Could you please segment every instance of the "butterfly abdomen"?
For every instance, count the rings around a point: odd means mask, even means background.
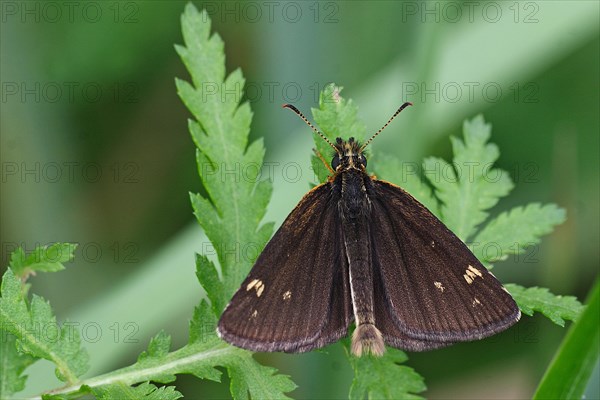
[[[373,324],[359,324],[356,328],[352,336],[351,350],[353,354],[359,357],[364,353],[367,354],[372,354],[380,357],[385,351],[385,347],[383,337],[378,328]]]

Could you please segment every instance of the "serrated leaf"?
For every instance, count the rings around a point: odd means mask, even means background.
[[[10,399],[12,394],[22,391],[25,387],[27,376],[22,374],[25,369],[37,360],[30,355],[21,353],[17,351],[15,336],[3,330],[0,330],[0,399]]]
[[[315,121],[322,130],[326,137],[333,141],[338,137],[346,138],[353,137],[359,141],[364,141],[366,133],[366,128],[364,124],[358,117],[358,109],[352,99],[345,99],[340,95],[343,87],[335,85],[334,83],[328,83],[321,92],[319,98],[319,108],[312,108],[311,110]],[[315,141],[323,139],[315,135],[314,137]]]
[[[148,346],[147,351],[141,353],[139,357],[137,361],[149,358],[154,358],[161,357],[165,356],[169,352],[171,344],[171,340],[170,336],[161,330],[156,336],[152,338]]]
[[[13,251],[10,257],[9,266],[17,276],[22,276],[25,268],[26,258],[24,250],[20,247]]]
[[[92,388],[91,390],[98,400],[128,399],[163,400],[174,400],[184,397],[180,392],[176,391],[174,386],[162,387],[159,388],[152,384],[146,382],[134,387],[119,383],[114,384],[101,387]]]
[[[463,130],[464,141],[457,138],[451,138],[453,149],[454,159],[452,165],[438,158],[430,157],[424,160],[424,168],[425,174],[435,189],[435,193],[442,203],[441,212],[443,223],[464,241],[468,240],[475,231],[478,225],[486,219],[488,215],[486,211],[495,205],[501,197],[506,196],[514,186],[507,172],[491,168],[499,154],[497,146],[493,144],[487,143],[491,134],[491,126],[485,122],[481,114],[470,121],[464,121]]]
[[[417,169],[408,164],[401,163],[398,159],[388,155],[377,155],[373,163],[376,167],[377,177],[395,184],[401,187],[409,193],[430,210],[434,214],[439,217],[439,205],[437,200],[433,195],[431,188],[424,182],[423,182],[418,174]]]
[[[404,352],[394,348],[388,347],[385,354],[381,357],[366,356],[362,357],[355,357],[349,354],[349,359],[352,365],[354,372],[354,377],[350,391],[350,399],[362,400],[366,398],[373,399],[423,399],[416,394],[423,392],[426,388],[423,377],[418,374],[411,368],[400,364],[406,362],[408,358]]]
[[[227,366],[228,371],[231,378],[231,392],[234,399],[290,399],[284,394],[293,390],[297,387],[289,378],[287,375],[277,374],[277,369],[261,365],[252,358],[252,353],[237,348],[238,353],[229,359]]]
[[[17,339],[18,350],[38,358],[44,358],[56,364],[56,374],[59,379],[71,383],[76,382],[78,376],[82,375],[88,368],[88,354],[81,346],[79,332],[73,325],[66,322],[60,328],[51,310],[50,305],[39,296],[34,295],[29,305],[24,297],[20,281],[9,268],[3,276],[1,288],[0,309],[0,321],[2,328],[13,334]]]
[[[514,284],[506,284],[505,286],[512,296],[523,313],[531,316],[535,311],[540,312],[557,325],[564,326],[566,320],[576,321],[583,310],[583,306],[574,296],[566,296],[554,295],[546,288],[535,287],[527,288]]]
[[[22,248],[19,248],[12,253],[9,266],[13,270],[14,274],[22,278],[26,277],[29,273],[37,271],[46,272],[55,272],[65,269],[64,263],[70,261],[74,258],[74,254],[77,244],[71,243],[56,243],[49,246],[39,246],[33,251],[26,256]]]
[[[358,109],[350,98],[348,101],[339,95],[343,88],[331,83],[324,88],[319,97],[319,108],[311,108],[313,117],[318,127],[321,131],[331,142],[335,142],[336,138],[340,137],[346,140],[353,136],[358,141],[364,141],[366,132],[365,124],[358,117]],[[313,138],[316,148],[320,153],[326,162],[330,163],[334,150],[318,135],[313,133]],[[330,173],[321,160],[313,154],[311,160],[311,164],[316,175],[320,182],[324,182]]]
[[[196,119],[189,122],[190,131],[197,149],[197,162],[200,178],[208,196],[191,195],[192,203],[196,217],[216,250],[222,274],[222,288],[211,286],[212,273],[200,274],[199,279],[211,299],[230,298],[250,269],[254,261],[246,251],[250,245],[261,249],[272,233],[272,224],[260,225],[272,192],[271,182],[257,180],[265,152],[262,140],[258,140],[248,145],[249,130],[252,114],[248,103],[239,104],[243,94],[244,79],[240,70],[235,70],[225,79],[224,45],[218,34],[210,35],[210,19],[205,11],[199,12],[192,4],[188,4],[182,16],[182,29],[185,46],[176,46],[177,51],[192,77],[192,84],[178,79],[176,83],[179,96]],[[223,301],[213,304],[217,313],[222,312]]]
[[[553,204],[544,205],[533,203],[526,206],[516,207],[507,212],[502,213],[485,225],[474,239],[474,253],[483,263],[492,263],[504,259],[510,254],[520,254],[528,247],[541,242],[541,236],[552,232],[555,226],[565,221],[565,210]],[[492,244],[495,251],[484,251]]]
[[[211,290],[207,291],[207,295],[211,303],[211,307],[215,315],[219,315],[226,306],[229,299],[225,297],[225,292],[222,281],[220,279],[214,263],[205,256],[204,255],[196,254],[196,274],[200,284],[205,288],[211,288]]]
[[[199,305],[195,307],[193,316],[190,321],[189,332],[189,344],[202,343],[207,341],[212,338],[213,335],[216,331],[217,323],[217,319],[213,314],[211,315],[208,308],[208,303],[205,301],[201,301]]]

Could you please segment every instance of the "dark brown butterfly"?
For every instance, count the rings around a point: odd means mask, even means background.
[[[222,339],[236,346],[256,351],[306,352],[333,343],[346,335],[352,321],[356,326],[352,338],[351,351],[358,356],[364,353],[382,355],[387,345],[411,351],[421,351],[443,347],[458,342],[481,339],[506,329],[519,320],[520,312],[512,297],[493,275],[480,263],[463,242],[418,201],[398,186],[370,177],[366,171],[365,147],[410,103],[406,103],[362,146],[351,137],[346,141],[339,138],[333,144],[292,105],[283,105],[295,112],[336,151],[331,164],[333,174],[327,181],[307,193],[268,243],[240,288],[222,314],[218,326],[218,333]]]

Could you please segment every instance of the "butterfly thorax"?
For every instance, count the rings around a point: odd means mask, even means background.
[[[339,205],[339,209],[342,219],[358,223],[358,220],[366,219],[370,211],[370,202],[367,193],[367,186],[369,182],[364,181],[370,179],[367,174],[363,172],[351,169],[340,173],[336,179],[341,186],[341,196]]]

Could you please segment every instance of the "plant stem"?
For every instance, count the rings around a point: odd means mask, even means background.
[[[135,364],[112,372],[94,377],[81,381],[77,384],[56,389],[47,392],[44,394],[70,394],[75,393],[80,390],[83,385],[91,387],[98,387],[118,383],[130,385],[151,380],[157,376],[172,374],[183,371],[187,365],[193,365],[199,362],[215,357],[220,357],[236,350],[234,348],[224,343],[216,347],[206,351],[189,354],[186,347],[170,353],[165,357],[170,361],[164,362],[165,358],[161,357],[157,361],[155,365],[140,367]],[[41,400],[41,395],[31,399]]]

